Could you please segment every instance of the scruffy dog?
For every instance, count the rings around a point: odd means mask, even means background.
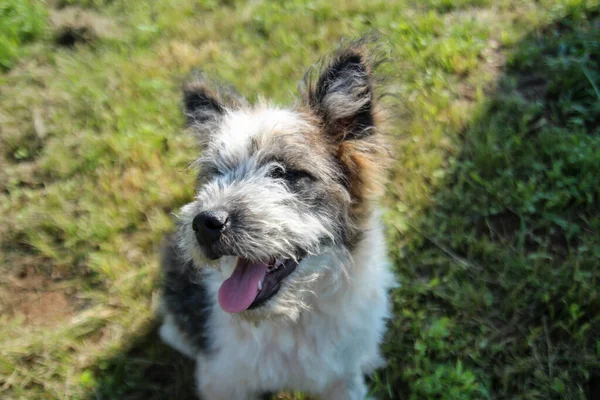
[[[296,389],[329,400],[365,400],[367,393],[364,376],[383,364],[378,348],[389,313],[387,291],[396,283],[388,265],[383,231],[376,202],[382,191],[387,155],[380,124],[381,114],[376,103],[372,54],[361,41],[342,46],[328,61],[311,70],[301,85],[302,102],[288,110],[262,102],[252,106],[230,89],[217,86],[198,75],[184,86],[184,102],[189,125],[201,141],[201,155],[196,163],[201,171],[195,200],[180,209],[177,236],[170,241],[164,256],[165,282],[162,306],[164,321],[159,333],[166,343],[197,361],[196,379],[199,396],[206,400],[256,399],[269,392]]]

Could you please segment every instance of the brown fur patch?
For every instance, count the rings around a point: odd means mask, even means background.
[[[389,164],[389,155],[382,137],[371,137],[367,144],[365,140],[357,141],[345,141],[339,146],[337,156],[346,172],[347,181],[352,199],[352,205],[351,209],[353,222],[359,227],[372,209],[372,203],[383,195],[387,168]]]

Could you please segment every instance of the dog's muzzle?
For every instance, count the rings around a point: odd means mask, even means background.
[[[238,257],[235,269],[230,277],[224,281],[219,290],[218,299],[222,309],[229,313],[239,313],[249,309],[260,307],[277,294],[281,288],[283,281],[295,271],[306,252],[302,250],[296,250],[293,258],[284,257],[273,255],[263,260],[250,260],[239,254],[234,254],[222,248],[222,242],[234,222],[228,213],[223,210],[209,210],[201,212],[195,216],[192,222],[192,227],[198,244],[202,247],[207,258],[212,259],[217,259],[224,255],[230,255]]]

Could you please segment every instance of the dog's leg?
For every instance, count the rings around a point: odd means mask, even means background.
[[[319,398],[325,400],[366,400],[368,391],[362,375],[358,374],[337,381],[328,387],[324,392],[319,395]]]
[[[164,342],[173,348],[191,359],[195,359],[197,354],[192,347],[185,338],[184,338],[175,324],[171,315],[167,314],[164,318],[164,321],[162,325],[159,330],[159,335]]]

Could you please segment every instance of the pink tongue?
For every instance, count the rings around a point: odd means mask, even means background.
[[[220,305],[223,310],[229,313],[238,313],[248,309],[258,294],[258,282],[264,279],[267,271],[267,265],[262,263],[252,263],[239,257],[236,267],[230,278],[224,281],[219,290],[218,295],[218,300]]]

